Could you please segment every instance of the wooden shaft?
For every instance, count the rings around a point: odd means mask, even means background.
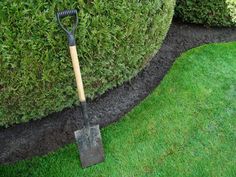
[[[84,102],[86,101],[83,85],[80,69],[80,67],[77,53],[76,46],[70,46],[69,49],[70,49],[70,53],[72,60],[73,67],[75,75],[76,80],[77,88],[78,93],[80,102]]]

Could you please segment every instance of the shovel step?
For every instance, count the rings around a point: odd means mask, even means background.
[[[81,166],[84,168],[104,161],[104,152],[103,148],[101,135],[100,132],[99,125],[94,125],[96,126],[90,126],[74,132],[77,145],[79,151],[80,157]]]

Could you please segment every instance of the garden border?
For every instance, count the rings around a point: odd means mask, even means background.
[[[236,28],[211,28],[198,25],[185,24],[177,21],[174,21],[160,50],[153,58],[150,62],[136,77],[122,85],[108,91],[104,94],[94,100],[88,102],[89,114],[92,118],[92,124],[99,124],[103,127],[117,121],[148,95],[160,82],[171,67],[176,58],[183,52],[194,47],[204,44],[216,42],[226,42],[236,40]],[[23,159],[30,158],[36,155],[42,155],[55,150],[64,145],[74,142],[74,135],[73,133],[76,128],[74,121],[77,116],[78,125],[82,126],[80,107],[74,107],[72,108],[67,108],[60,112],[53,113],[40,120],[32,121],[7,128],[0,128],[0,163],[8,163]]]

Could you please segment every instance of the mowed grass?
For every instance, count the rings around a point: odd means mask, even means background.
[[[21,161],[12,165],[4,165],[0,166],[0,176],[3,177],[134,177],[181,176],[223,176],[227,177],[236,176],[236,75],[236,42],[231,43],[219,44],[213,44],[199,47],[182,54],[156,90],[137,106],[120,121],[107,127],[102,130],[102,134],[106,156],[105,162],[86,169],[81,169],[76,147],[75,143],[68,145],[46,156],[33,158],[32,160]]]

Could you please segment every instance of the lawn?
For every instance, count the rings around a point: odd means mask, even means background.
[[[227,177],[232,176],[236,176],[236,170],[235,166],[236,162],[236,100],[236,42],[230,43],[205,45],[191,50],[181,55],[158,87],[149,96],[118,122],[102,129],[102,134],[106,156],[105,162],[86,169],[81,169],[76,147],[76,144],[70,144],[48,155],[41,157],[36,157],[30,160],[21,161],[12,165],[0,165],[0,177],[116,177],[181,176],[223,176]]]

